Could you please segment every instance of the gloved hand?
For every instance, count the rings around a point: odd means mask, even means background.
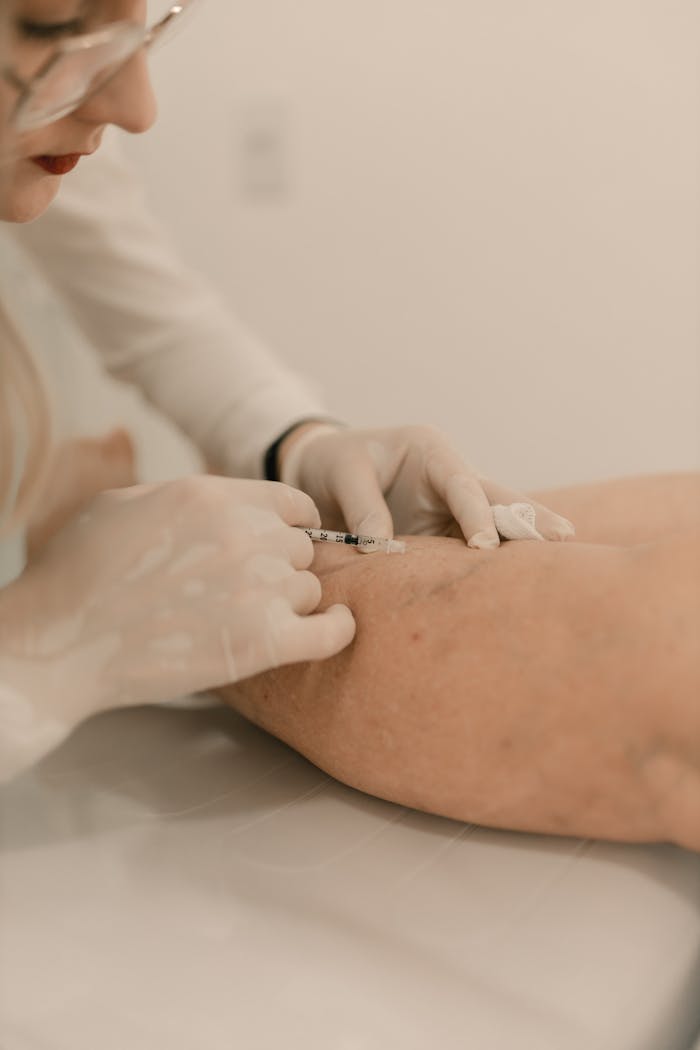
[[[312,614],[322,598],[320,582],[307,568],[313,560],[313,543],[297,526],[319,527],[319,515],[309,496],[280,484],[210,477],[193,477],[163,484],[104,492],[53,538],[17,581],[0,591],[0,765],[43,750],[89,713],[109,706],[150,702],[242,679],[278,665],[328,657],[346,647],[354,636],[355,622],[348,608],[337,604],[321,614]]]
[[[491,505],[530,504],[535,512],[529,538],[562,540],[575,534],[573,524],[527,497],[486,479],[465,463],[440,430],[426,425],[364,430],[346,429],[324,424],[310,424],[297,435],[293,433],[280,451],[280,477],[285,483],[309,493],[320,512],[325,527],[387,537],[399,534],[463,535],[472,548],[498,547],[500,540]]]

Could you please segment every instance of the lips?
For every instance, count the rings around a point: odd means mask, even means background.
[[[43,155],[32,157],[32,161],[48,173],[54,175],[62,175],[66,174],[75,168],[82,155],[81,153],[74,153],[60,156]]]

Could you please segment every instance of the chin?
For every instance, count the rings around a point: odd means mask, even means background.
[[[62,180],[60,176],[43,175],[38,178],[20,179],[3,187],[0,181],[0,220],[13,223],[29,223],[40,217],[46,210],[58,194]]]

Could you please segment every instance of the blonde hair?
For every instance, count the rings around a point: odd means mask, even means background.
[[[52,443],[52,421],[49,395],[40,371],[28,347],[0,302],[0,536],[7,534],[26,523],[34,502],[41,489],[49,463]]]

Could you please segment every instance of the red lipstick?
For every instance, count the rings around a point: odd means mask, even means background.
[[[44,155],[32,157],[32,161],[44,170],[53,175],[63,175],[71,171],[76,166],[82,155],[81,153],[66,154],[68,155],[56,156]]]

